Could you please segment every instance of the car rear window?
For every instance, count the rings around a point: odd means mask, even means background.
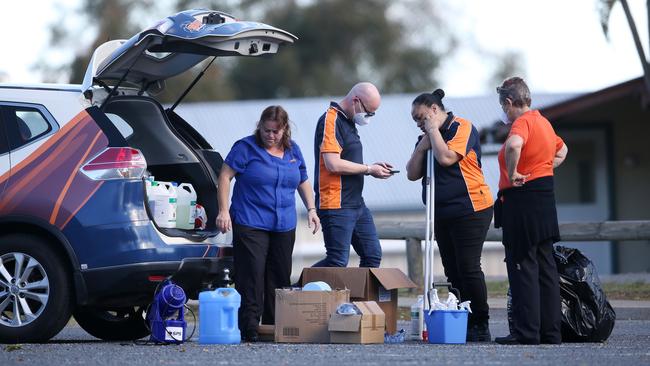
[[[109,113],[105,113],[108,118],[118,130],[122,136],[126,139],[132,135],[134,131],[132,127],[121,117],[115,114]]]
[[[45,110],[43,106],[37,105],[32,106],[28,105],[9,104],[7,105],[1,105],[3,123],[5,126],[10,149],[13,150],[19,148],[47,135],[58,127],[49,113]]]

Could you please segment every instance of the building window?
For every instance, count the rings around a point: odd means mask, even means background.
[[[599,162],[595,161],[596,151],[596,147],[594,141],[570,141],[566,143],[570,148],[570,152],[562,165],[555,170],[555,184],[556,200],[558,204],[592,204],[596,202],[596,166]]]

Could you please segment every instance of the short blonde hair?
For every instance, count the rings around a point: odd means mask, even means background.
[[[527,85],[523,79],[519,77],[511,77],[504,81],[501,86],[497,87],[497,92],[499,95],[499,100],[502,105],[504,103],[506,98],[510,99],[515,107],[531,106],[531,94]]]

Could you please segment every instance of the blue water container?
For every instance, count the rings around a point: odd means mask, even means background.
[[[238,344],[241,340],[241,334],[238,325],[238,311],[241,301],[241,296],[234,288],[220,288],[213,291],[204,291],[199,294],[199,344]]]
[[[428,342],[432,344],[462,344],[466,343],[466,339],[468,315],[468,310],[435,310],[430,313],[428,309],[424,311],[426,325],[428,333]]]

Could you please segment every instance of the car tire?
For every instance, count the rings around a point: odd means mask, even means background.
[[[50,242],[37,236],[22,234],[8,234],[0,237],[0,343],[20,343],[45,342],[59,333],[69,320],[71,314],[73,289],[67,263],[52,247]]]
[[[74,318],[83,329],[94,337],[104,340],[111,341],[128,341],[142,338],[150,334],[149,328],[147,326],[143,317],[143,307],[138,307],[112,308],[113,309],[85,306],[79,306],[74,312]]]

